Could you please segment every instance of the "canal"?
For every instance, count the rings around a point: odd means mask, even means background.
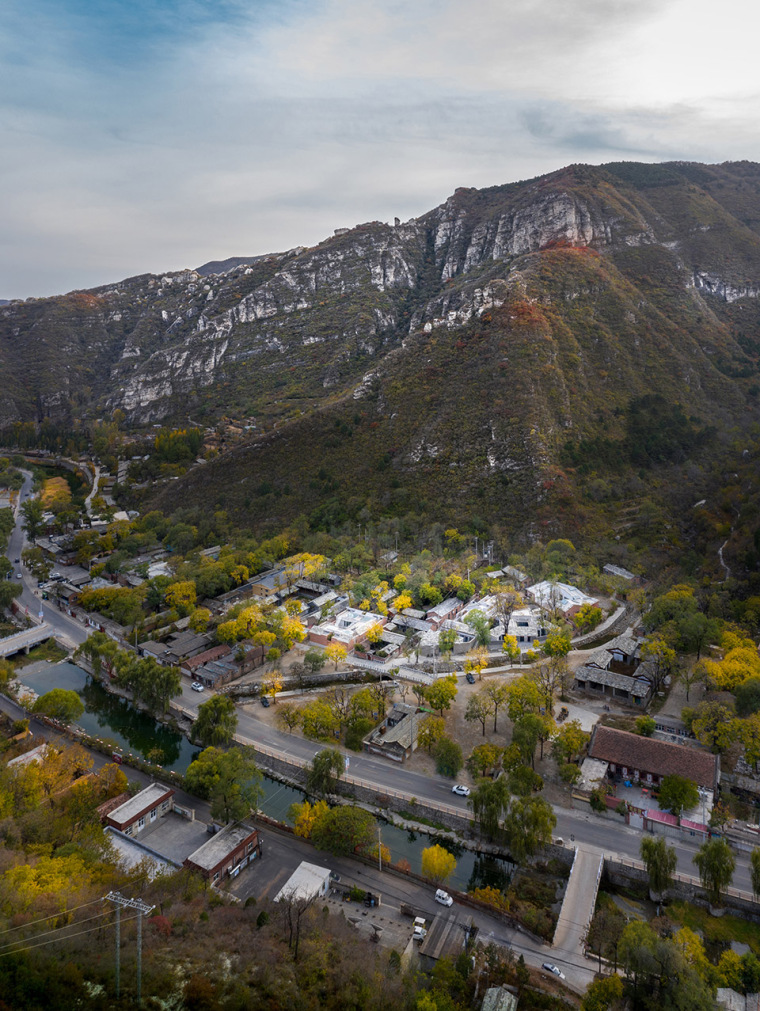
[[[77,691],[86,709],[77,722],[86,733],[107,742],[116,750],[137,755],[168,770],[184,773],[199,751],[184,735],[172,730],[126,700],[107,691],[81,668],[69,661],[18,671],[18,677],[22,684],[41,695],[55,687]],[[464,891],[488,885],[502,888],[510,878],[513,865],[507,860],[479,854],[435,834],[409,832],[379,819],[382,842],[390,851],[392,862],[407,860],[413,872],[420,873],[422,849],[436,842],[450,850],[457,859],[457,867],[450,880],[451,887]],[[292,804],[305,798],[301,791],[265,776],[262,785],[264,792],[260,808],[270,817],[290,824],[289,810]]]

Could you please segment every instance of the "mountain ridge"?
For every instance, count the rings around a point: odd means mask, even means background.
[[[137,278],[48,300],[11,304],[0,309],[0,428],[27,418],[64,425],[121,409],[133,425],[195,418],[211,425],[221,414],[250,419],[254,438],[244,447],[161,491],[156,500],[168,509],[191,493],[264,523],[269,516],[317,512],[336,497],[346,500],[335,513],[355,514],[366,500],[375,511],[400,512],[420,501],[461,510],[468,496],[476,496],[489,517],[553,499],[568,480],[561,463],[566,444],[589,444],[603,427],[605,438],[622,440],[633,403],[650,394],[687,407],[695,429],[732,428],[756,417],[760,333],[760,166],[747,162],[716,164],[618,162],[599,167],[576,165],[524,182],[475,190],[461,187],[435,209],[404,223],[369,222],[330,236],[316,246],[251,258],[210,261],[199,269]],[[223,273],[200,270],[230,264]]]

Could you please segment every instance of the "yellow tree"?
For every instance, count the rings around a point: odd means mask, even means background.
[[[196,586],[194,581],[190,580],[176,582],[170,585],[167,589],[165,595],[166,603],[171,607],[182,613],[188,613],[195,606],[196,600]]]
[[[334,663],[334,667],[337,672],[339,662],[340,663],[346,660],[347,654],[347,650],[341,645],[337,643],[331,643],[324,649],[324,654],[329,661]]]
[[[373,645],[380,641],[383,631],[383,625],[379,623],[375,623],[366,631],[366,639]]]
[[[396,597],[393,602],[394,611],[401,612],[408,608],[411,608],[413,603],[411,595],[407,592],[403,592]]]
[[[315,825],[319,823],[330,809],[326,801],[320,800],[313,804],[307,800],[291,805],[289,814],[294,824],[294,832],[298,837],[309,839]]]
[[[262,695],[270,697],[273,703],[276,703],[276,696],[282,689],[283,684],[282,679],[282,674],[278,671],[272,671],[270,675],[262,681]]]
[[[437,844],[423,849],[421,857],[422,875],[438,885],[444,884],[453,873],[456,868],[456,859],[450,852]]]

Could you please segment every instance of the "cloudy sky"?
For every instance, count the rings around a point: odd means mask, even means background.
[[[756,55],[760,13],[746,0],[535,0],[130,0],[5,0],[0,28],[0,201],[0,298],[39,296],[100,284],[138,273],[174,270],[233,255],[250,255],[316,243],[338,226],[416,216],[442,202],[457,186],[487,186],[531,177],[573,162],[760,159],[760,75]]]

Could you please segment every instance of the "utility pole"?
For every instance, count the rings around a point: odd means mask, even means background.
[[[378,851],[379,871],[382,871],[382,854],[381,831],[381,827],[379,822],[377,827],[378,831]]]
[[[115,976],[116,996],[119,997],[120,987],[120,912],[122,907],[137,910],[137,1005],[141,1007],[142,929],[142,916],[151,912],[154,906],[148,904],[139,899],[127,899],[117,892],[109,892],[105,899],[112,902],[116,905],[116,943]]]

